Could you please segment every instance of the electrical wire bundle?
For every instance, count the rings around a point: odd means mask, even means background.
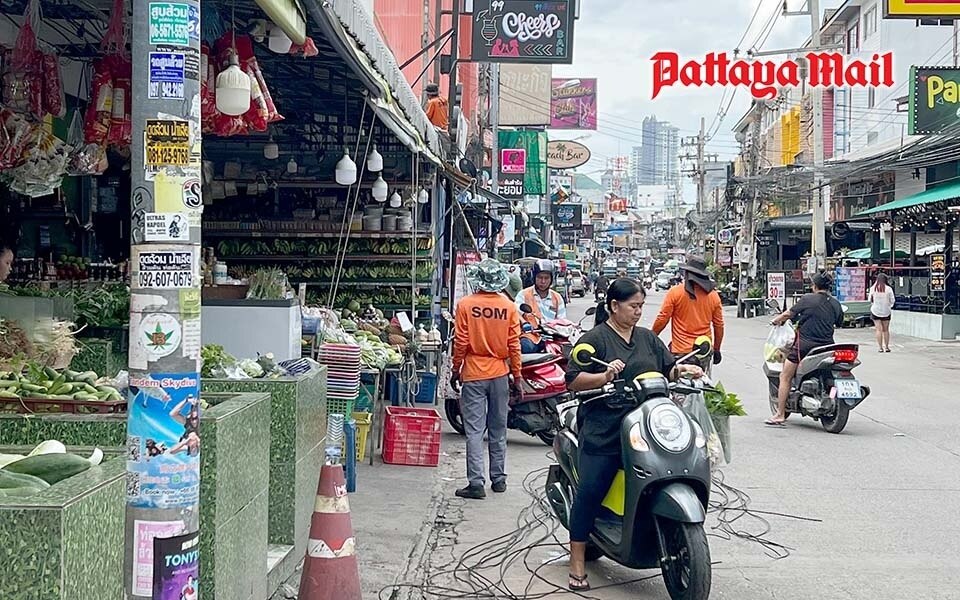
[[[568,545],[557,536],[561,526],[553,515],[544,491],[548,468],[541,468],[528,473],[521,486],[531,501],[518,513],[515,530],[471,547],[447,564],[432,569],[423,583],[398,583],[381,589],[378,597],[383,600],[397,598],[400,590],[417,590],[422,598],[464,598],[518,600],[540,600],[561,592],[577,598],[596,599],[587,592],[570,592],[564,580],[562,585],[549,580],[540,570],[566,557]],[[713,479],[712,499],[707,512],[716,515],[717,522],[709,536],[730,541],[735,537],[762,545],[766,555],[774,559],[786,558],[792,549],[766,538],[773,528],[764,516],[777,516],[812,522],[821,522],[816,519],[753,509],[749,508],[750,496],[726,483],[722,472],[715,472]],[[593,586],[591,591],[624,586],[660,577],[660,573],[601,586]],[[556,548],[556,556],[546,559],[533,555],[534,550]],[[522,567],[527,573],[526,579],[510,573]],[[745,522],[755,523],[754,531],[749,531]]]

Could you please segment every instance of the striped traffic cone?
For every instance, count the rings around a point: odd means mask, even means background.
[[[339,465],[324,465],[321,471],[318,489],[298,596],[298,600],[362,600],[358,566],[343,467]]]

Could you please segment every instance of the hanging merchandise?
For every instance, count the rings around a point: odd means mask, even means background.
[[[84,141],[88,143],[121,145],[128,146],[132,140],[131,94],[132,90],[132,66],[130,57],[126,53],[125,0],[115,0],[107,30],[101,43],[101,49],[106,56],[95,62],[91,93],[84,124]]]
[[[318,56],[319,52],[314,42],[310,37],[306,37],[303,45],[292,44],[288,52],[291,55],[301,55],[305,58]]]
[[[250,77],[250,107],[243,115],[237,116],[225,115],[214,109],[214,114],[203,113],[204,121],[211,120],[213,124],[211,133],[222,136],[242,135],[252,132],[265,132],[269,124],[283,119],[277,110],[263,76],[253,50],[253,42],[249,35],[235,35],[232,29],[219,38],[214,47],[213,54],[216,58],[215,67],[220,71],[229,68],[235,50],[241,70]]]
[[[27,140],[26,150],[23,156],[24,162],[15,169],[5,172],[4,175],[10,178],[9,186],[12,191],[31,197],[38,197],[51,194],[59,188],[66,173],[69,156],[69,147],[61,140],[49,132],[40,124],[31,124]]]
[[[7,108],[0,108],[0,170],[12,169],[22,164],[25,160],[24,155],[28,143],[31,126],[23,115],[18,114]]]
[[[42,57],[43,81],[43,103],[44,111],[56,118],[63,118],[66,114],[66,100],[63,86],[62,73],[58,56],[52,53],[43,53]]]
[[[106,143],[111,123],[113,98],[113,78],[109,67],[110,61],[106,59],[100,59],[95,62],[89,102],[84,119],[84,141],[89,144],[95,144],[102,145]]]
[[[30,114],[39,119],[44,117],[43,98],[42,54],[37,47],[36,29],[39,24],[39,12],[40,8],[38,0],[30,0],[25,10],[23,24],[20,28],[10,59],[10,68],[3,76],[3,100],[9,107],[19,112]]]
[[[73,114],[67,138],[67,144],[72,149],[67,169],[69,175],[95,175],[103,173],[108,166],[108,162],[105,148],[97,144],[86,144],[84,140],[83,119],[81,111],[77,108]]]

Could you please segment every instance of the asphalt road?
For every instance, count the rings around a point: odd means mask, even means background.
[[[766,319],[738,320],[729,308],[722,364],[715,367],[714,378],[740,395],[749,415],[732,419],[732,462],[721,469],[724,480],[731,488],[725,511],[711,511],[708,525],[714,570],[712,598],[799,600],[824,599],[960,599],[960,453],[957,446],[960,408],[954,381],[960,367],[960,346],[894,338],[892,354],[877,354],[870,329],[839,331],[838,341],[860,341],[862,365],[856,375],[873,389],[873,393],[852,415],[842,435],[827,434],[814,420],[792,417],[784,429],[763,426],[769,411],[760,355],[767,330]],[[574,598],[556,586],[565,586],[568,567],[563,545],[568,538],[530,493],[542,488],[549,449],[538,440],[510,431],[508,453],[509,492],[473,502],[455,498],[453,491],[464,484],[463,439],[448,430],[442,440],[447,458],[439,471],[441,494],[419,573],[415,583],[432,587],[431,595],[414,588],[406,590],[411,598]],[[612,599],[668,599],[658,571],[631,572],[604,558],[588,568],[595,590],[581,597]],[[663,293],[651,293],[640,324],[651,326]],[[591,303],[577,298],[571,303],[569,316],[575,321]],[[731,537],[722,530],[737,530],[743,537]]]

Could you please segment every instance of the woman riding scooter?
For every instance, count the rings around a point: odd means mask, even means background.
[[[676,365],[674,357],[666,346],[651,330],[637,327],[646,297],[644,288],[635,280],[622,278],[614,281],[608,289],[605,303],[598,306],[595,327],[579,340],[596,348],[595,358],[611,365],[606,368],[596,363],[582,367],[571,361],[568,365],[567,380],[570,391],[596,390],[619,378],[629,381],[646,372],[656,371],[675,381],[681,373],[697,379],[703,375],[702,368],[692,365]],[[570,521],[570,559],[569,590],[584,591],[590,589],[585,570],[585,552],[588,539],[604,498],[618,470],[622,467],[620,427],[623,418],[636,407],[614,409],[601,402],[582,404],[577,416],[580,445],[580,484],[572,507]]]

